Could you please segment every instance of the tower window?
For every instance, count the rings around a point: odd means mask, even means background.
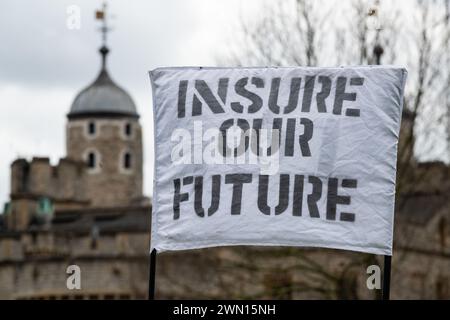
[[[131,136],[132,132],[132,127],[130,123],[126,123],[126,124],[124,128],[124,132],[126,136]]]
[[[91,168],[95,168],[96,166],[96,157],[95,153],[91,152],[89,152],[88,157],[88,167]]]
[[[96,129],[95,122],[89,122],[88,125],[88,134],[90,135],[94,135],[96,133]]]
[[[130,169],[131,167],[131,154],[128,152],[127,151],[124,155],[124,157],[123,161],[124,161],[123,165],[125,169]]]

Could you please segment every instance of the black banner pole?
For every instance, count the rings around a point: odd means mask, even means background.
[[[389,300],[390,298],[390,288],[391,268],[391,256],[386,255],[385,257],[384,255],[384,260],[383,279],[382,298],[382,300]]]
[[[155,298],[155,284],[156,270],[156,266],[157,250],[153,249],[150,255],[149,272],[149,277],[148,296],[148,300],[154,300]]]

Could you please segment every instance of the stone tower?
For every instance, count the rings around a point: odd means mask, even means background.
[[[141,128],[137,111],[134,102],[128,93],[114,82],[109,75],[106,66],[106,59],[109,51],[105,44],[99,49],[102,59],[101,70],[94,82],[80,92],[76,97],[67,116],[68,120],[66,131],[66,137],[67,157],[73,160],[84,161],[88,167],[85,185],[85,194],[90,202],[90,206],[101,207],[109,207],[126,206],[138,204],[142,201],[143,160]]]

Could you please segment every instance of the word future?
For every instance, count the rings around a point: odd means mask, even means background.
[[[238,173],[239,174],[213,175],[211,178],[211,192],[207,191],[210,196],[210,205],[206,210],[202,202],[204,187],[203,176],[187,176],[181,179],[174,179],[173,216],[174,220],[179,219],[181,203],[189,201],[190,196],[189,192],[182,192],[182,187],[194,184],[194,210],[198,217],[212,216],[219,208],[222,191],[222,180],[232,188],[231,210],[230,215],[240,215],[241,211],[244,188],[245,184],[252,184],[254,180],[258,180],[258,197],[256,206],[262,214],[269,215],[273,213],[278,216],[286,211],[292,198],[292,216],[303,216],[303,197],[306,183],[311,184],[311,193],[306,195],[306,201],[310,218],[321,218],[317,202],[322,198],[324,183],[321,178],[314,176],[295,175],[283,174],[279,174],[279,197],[278,204],[272,209],[268,204],[268,195],[269,179],[273,179],[275,176],[261,175],[255,179],[252,174]],[[355,213],[341,212],[338,220],[337,217],[337,205],[349,205],[351,202],[351,197],[346,195],[338,195],[339,181],[342,188],[349,188],[353,189],[357,188],[357,180],[349,179],[328,178],[326,196],[326,211],[325,216],[327,220],[337,220],[349,222],[355,222]],[[293,179],[293,190],[291,191],[290,186]],[[249,198],[244,195],[244,199]]]

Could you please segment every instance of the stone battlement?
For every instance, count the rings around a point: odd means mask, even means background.
[[[86,163],[66,158],[61,159],[56,166],[52,166],[48,158],[34,157],[30,162],[22,158],[14,161],[11,166],[11,196],[12,200],[26,197],[28,198],[47,197],[56,203],[79,202],[84,202],[88,201],[83,188],[85,177]]]

